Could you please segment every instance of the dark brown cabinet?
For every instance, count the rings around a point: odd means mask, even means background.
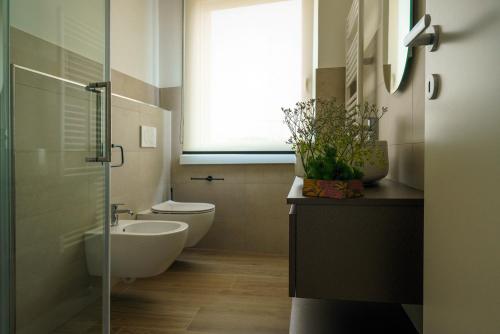
[[[286,201],[291,204],[290,215],[290,296],[304,298],[331,299],[416,304],[422,304],[423,266],[423,196],[422,192],[388,180],[383,180],[376,186],[367,188],[364,197],[359,199],[339,200],[320,198],[308,198],[301,195],[302,179],[297,177]]]

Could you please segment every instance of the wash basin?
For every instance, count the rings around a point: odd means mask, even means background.
[[[118,225],[110,228],[111,276],[120,278],[131,279],[156,276],[167,270],[183,250],[188,236],[188,225],[182,222],[168,221],[126,220],[121,220]],[[85,232],[85,249],[89,273],[94,276],[102,276],[102,239],[103,231],[102,228]]]

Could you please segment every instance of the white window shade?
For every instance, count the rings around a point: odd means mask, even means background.
[[[312,50],[312,19],[306,20],[305,4],[313,0],[185,0],[185,51],[184,74],[184,135],[183,152],[269,152],[290,151],[291,147],[285,143],[290,134],[283,120],[282,107],[289,107],[309,95],[306,83],[312,72],[311,56]]]

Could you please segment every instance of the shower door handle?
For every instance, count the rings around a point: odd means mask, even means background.
[[[110,165],[111,168],[113,168],[121,167],[125,164],[124,149],[122,145],[114,144],[112,144],[111,147],[114,148],[118,148],[120,150],[120,154],[121,160],[119,164],[115,165]]]
[[[111,150],[112,146],[111,141],[111,82],[107,81],[103,82],[90,83],[86,88],[86,90],[95,94],[96,94],[96,139],[95,143],[96,147],[96,156],[87,158],[86,162],[111,162]],[[104,91],[105,98],[104,109],[105,107],[104,120],[105,124],[102,126],[103,117],[102,116],[102,94]],[[101,133],[104,127],[104,135]]]

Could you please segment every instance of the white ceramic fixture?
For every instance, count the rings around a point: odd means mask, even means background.
[[[189,228],[186,223],[174,221],[121,220],[118,225],[110,227],[111,276],[116,277],[130,279],[156,276],[167,270],[182,251],[186,242]],[[97,276],[102,275],[102,229],[96,229],[85,233],[85,249],[88,268],[90,275]]]
[[[372,157],[378,163],[372,164],[367,164],[361,169],[364,175],[362,180],[365,184],[369,184],[374,183],[386,177],[388,173],[389,168],[388,153],[388,141],[377,141],[375,145],[380,155],[378,156],[375,155],[377,151],[373,150]],[[304,168],[301,161],[300,156],[297,156],[297,161],[295,165],[295,172],[297,176],[301,177],[305,177],[305,173]]]
[[[377,162],[374,164],[366,164],[362,169],[363,175],[363,182],[368,184],[376,182],[386,177],[388,173],[389,168],[388,153],[388,145],[387,141],[378,141],[375,143],[377,150],[373,150],[373,160]],[[378,151],[380,153],[374,153]]]
[[[193,247],[208,233],[213,223],[215,212],[215,205],[206,203],[187,203],[171,201],[167,201],[153,206],[150,210],[143,211],[138,213],[137,219],[152,220],[156,220],[165,221],[163,220],[182,221],[189,225],[188,240],[187,238],[186,247]]]

